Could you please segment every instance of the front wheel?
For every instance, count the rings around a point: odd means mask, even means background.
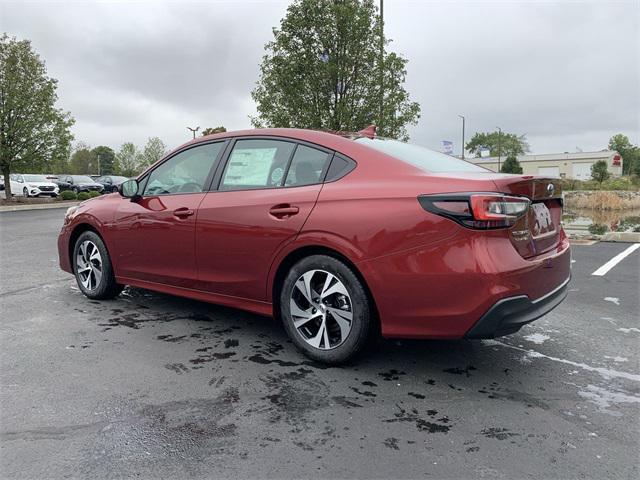
[[[23,196],[28,198],[29,197],[29,193],[27,188],[25,187],[23,190]]]
[[[85,296],[92,299],[111,299],[118,295],[122,290],[123,286],[116,283],[110,258],[105,245],[99,235],[91,231],[86,231],[79,236],[74,247],[73,260],[74,272],[78,286]]]
[[[289,336],[298,349],[314,360],[331,364],[339,364],[351,359],[363,350],[373,332],[373,324],[371,303],[363,284],[352,270],[346,264],[335,258],[323,255],[313,255],[301,260],[292,267],[284,281],[280,296],[280,309],[283,322]]]

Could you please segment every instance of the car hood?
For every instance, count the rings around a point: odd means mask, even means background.
[[[57,187],[57,185],[55,183],[51,182],[25,182],[25,184],[35,187],[42,187],[40,186],[49,187]]]

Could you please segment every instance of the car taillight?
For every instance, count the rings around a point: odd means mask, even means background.
[[[486,229],[507,228],[512,226],[527,212],[531,202],[528,198],[494,193],[461,193],[457,194],[431,195],[420,195],[418,200],[423,208],[427,211],[453,220],[467,227],[477,229]]]

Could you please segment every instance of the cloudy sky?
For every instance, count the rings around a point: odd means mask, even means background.
[[[460,113],[467,117],[467,139],[473,132],[491,130],[498,126],[507,131],[527,135],[533,153],[601,150],[613,133],[627,133],[635,144],[640,140],[640,1],[526,1],[386,0],[385,5],[386,34],[393,40],[390,48],[409,59],[407,89],[422,108],[422,119],[409,131],[414,142],[441,150],[441,140],[454,140],[456,154],[460,151]],[[186,126],[225,126],[229,129],[250,128],[248,117],[256,111],[250,93],[256,81],[264,44],[272,38],[271,30],[285,13],[287,1],[102,1],[0,1],[0,30],[29,40],[46,61],[49,73],[59,80],[59,105],[74,114],[76,140],[118,148],[126,140],[142,145],[149,136],[159,136],[172,148],[191,138]]]

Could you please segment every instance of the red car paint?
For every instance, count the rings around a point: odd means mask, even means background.
[[[259,136],[305,141],[339,153],[356,161],[357,167],[338,181],[292,188],[222,191],[145,197],[134,202],[115,193],[84,202],[62,228],[58,242],[61,269],[72,273],[70,255],[75,237],[84,229],[91,228],[102,236],[111,257],[117,282],[270,315],[274,314],[274,293],[278,287],[278,269],[293,255],[313,251],[334,252],[350,262],[365,281],[379,315],[383,337],[462,338],[497,301],[523,294],[533,301],[546,296],[570,277],[570,249],[560,223],[561,209],[557,182],[539,177],[480,173],[427,173],[414,166],[351,139],[327,133],[293,129],[267,129],[225,133],[199,138],[175,150],[217,139]],[[497,192],[524,196],[547,207],[555,229],[522,237],[535,221],[533,208],[511,228],[492,230],[474,230],[422,209],[417,196],[459,192]],[[297,213],[274,216],[272,209],[297,209]],[[556,187],[555,196],[549,196],[550,183]],[[180,208],[186,215],[175,216]]]

